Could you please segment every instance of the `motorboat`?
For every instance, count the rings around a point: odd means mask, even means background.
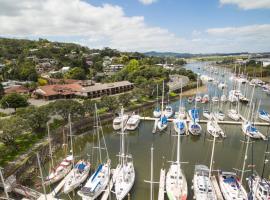
[[[168,124],[168,118],[167,117],[163,115],[164,116],[160,116],[162,117],[158,120],[157,125],[158,129],[161,131],[162,131],[167,128]]]
[[[263,110],[259,110],[258,115],[258,117],[262,120],[269,122],[270,122],[270,115],[267,111]]]
[[[243,122],[242,123],[242,130],[244,134],[250,137],[255,139],[259,139],[261,138],[261,134],[255,126],[249,121],[245,121]]]
[[[203,117],[205,117],[207,119],[211,119],[212,117],[212,115],[210,111],[206,109],[207,110],[203,110]]]
[[[239,179],[236,175],[236,173],[230,172],[220,172],[218,176],[220,188],[221,191],[225,200],[246,200],[248,199],[246,190],[244,188]]]
[[[126,124],[126,129],[129,130],[134,130],[139,126],[140,120],[140,116],[135,114],[134,112],[128,120]]]
[[[216,120],[223,121],[225,118],[225,114],[221,111],[216,111],[218,112],[214,112],[215,119],[216,118],[218,119]]]
[[[250,190],[252,194],[252,199],[261,200],[269,200],[270,198],[270,181],[265,178],[261,178],[259,175],[253,174],[248,179],[248,185]]]
[[[193,177],[193,181],[194,199],[197,200],[217,200],[217,196],[214,189],[212,182],[209,175],[210,172],[208,167],[204,165],[195,165],[194,175]]]
[[[75,189],[81,185],[87,178],[90,170],[90,166],[91,166],[89,162],[82,160],[81,160],[77,162],[77,163],[74,167],[69,173],[66,178],[66,179],[63,190],[65,194],[67,194]]]
[[[172,117],[174,113],[172,106],[167,105],[165,108],[164,113],[164,115],[168,118]]]
[[[63,159],[58,166],[53,169],[47,177],[45,177],[45,185],[49,185],[57,182],[64,178],[71,170],[72,168],[73,157],[74,156],[70,155]]]
[[[229,118],[233,119],[235,121],[239,121],[240,120],[240,116],[238,112],[234,109],[229,109],[227,114]]]
[[[119,130],[121,129],[121,125],[123,121],[124,127],[129,117],[128,115],[124,114],[119,116],[115,118],[114,117],[113,124],[113,129],[115,130]]]

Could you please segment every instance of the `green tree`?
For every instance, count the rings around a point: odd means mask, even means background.
[[[128,93],[126,93],[119,95],[118,98],[119,103],[123,105],[125,107],[129,106],[130,104],[130,102],[132,98],[132,94]]]
[[[14,108],[15,110],[15,112],[17,108],[24,107],[28,106],[27,98],[26,98],[22,95],[16,93],[12,93],[12,94],[5,95],[1,100],[0,102],[2,107],[5,108]]]
[[[17,110],[16,115],[26,120],[34,133],[36,131],[41,131],[45,129],[46,128],[46,124],[49,120],[50,119],[49,117],[50,111],[49,106],[42,106],[40,107],[30,106],[26,108],[21,108]]]
[[[139,68],[139,64],[138,60],[134,59],[133,59],[131,60],[130,60],[128,64],[125,68],[128,72],[130,72],[137,71]]]
[[[119,103],[116,97],[112,96],[103,96],[101,99],[101,106],[106,108],[110,111],[114,112],[118,107]]]
[[[97,104],[97,101],[89,99],[85,99],[87,100],[84,100],[83,105],[83,109],[84,107],[85,112],[89,113],[90,116],[93,112],[94,114],[95,104]]]
[[[69,79],[84,80],[86,79],[86,74],[84,70],[85,69],[83,69],[79,67],[74,67],[65,74],[65,77]]]
[[[15,147],[17,149],[16,141],[16,137],[23,133],[24,132],[29,130],[29,127],[27,123],[23,118],[17,116],[13,116],[11,117],[0,120],[0,141],[6,145],[7,146],[13,148]]]
[[[83,107],[78,101],[72,100],[58,100],[50,104],[50,106],[53,108],[54,113],[60,115],[66,122],[68,119],[68,115],[70,114],[72,118],[83,117],[84,117],[85,111]]]
[[[19,70],[19,76],[20,80],[25,80],[32,81],[36,82],[38,77],[38,75],[36,71],[35,66],[30,62],[24,62],[26,63],[22,63]]]

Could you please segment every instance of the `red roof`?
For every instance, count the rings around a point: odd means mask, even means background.
[[[19,85],[15,86],[13,86],[6,89],[5,90],[5,94],[18,93],[29,93],[29,89],[23,86]]]
[[[72,84],[62,84],[64,85],[59,84],[51,85],[41,86],[34,92],[37,94],[39,94],[43,96],[52,96],[60,94],[61,95],[69,95],[77,93],[75,92],[80,92],[82,90],[82,86],[76,83]]]

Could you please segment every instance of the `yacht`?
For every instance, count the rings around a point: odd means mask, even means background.
[[[207,132],[214,137],[219,137],[220,135],[220,128],[219,130],[217,125],[216,127],[216,123],[212,120],[211,120],[207,122]]]
[[[197,136],[201,134],[202,130],[202,129],[199,123],[194,121],[190,121],[192,122],[189,122],[189,131],[192,135],[196,135]]]
[[[180,144],[181,146],[180,139],[181,138],[180,134],[177,134],[177,158],[175,162],[172,162],[166,176],[166,184],[165,182],[166,191],[167,195],[170,200],[177,200],[182,199],[180,200],[185,200],[187,199],[188,191],[186,178],[182,171],[181,167],[180,156]]]
[[[261,138],[261,134],[255,126],[254,124],[253,124],[249,121],[245,121],[243,122],[242,123],[242,130],[244,134],[250,137],[255,139],[259,139]]]
[[[227,100],[227,98],[225,94],[221,95],[220,101],[222,102],[226,102]]]
[[[98,149],[97,154],[97,168],[95,171],[87,181],[85,185],[78,191],[78,195],[82,197],[83,200],[92,200],[96,199],[104,192],[106,188],[109,183],[110,177],[110,160],[109,158],[105,140],[103,133],[103,131],[97,110],[96,104],[95,106],[95,128],[94,137],[96,138],[95,143],[97,143],[95,149]],[[102,161],[102,154],[101,150],[105,150],[106,152],[106,161]],[[103,147],[101,147],[101,143],[105,143]]]
[[[64,178],[71,170],[72,168],[73,157],[74,156],[70,155],[61,161],[59,165],[55,167],[45,179],[45,185],[49,185],[57,182]]]
[[[162,131],[167,128],[168,124],[168,118],[167,117],[163,115],[164,116],[161,116],[157,123],[157,126],[160,131]]]
[[[195,167],[193,181],[194,199],[199,200],[217,200],[217,197],[209,175],[210,172],[208,167],[204,165],[195,165]]]
[[[122,122],[120,137],[120,145],[119,162],[113,174],[114,191],[117,200],[121,200],[125,198],[130,191],[134,184],[135,180],[135,172],[132,155],[130,154],[126,154],[125,140],[124,125]]]
[[[153,112],[153,115],[155,118],[159,118],[161,115],[162,114],[159,106],[158,91],[158,83],[157,86],[157,104]]]
[[[243,186],[240,182],[238,177],[237,177],[235,173],[231,172],[220,172],[219,176],[218,176],[220,188],[222,193],[225,200],[246,200],[248,199],[247,194]]]
[[[197,102],[201,102],[202,101],[202,97],[199,95],[198,94],[195,98],[196,103]]]
[[[220,121],[223,121],[225,118],[225,114],[221,111],[216,111],[218,112],[214,112],[214,116]]]
[[[177,133],[181,135],[185,135],[186,133],[187,126],[186,121],[178,118],[174,120],[174,128],[176,132]]]
[[[65,194],[67,194],[75,189],[81,185],[87,178],[90,171],[90,166],[91,166],[89,162],[83,160],[79,160],[81,161],[78,161],[74,168],[73,168],[67,176],[66,179],[63,190]]]
[[[205,110],[203,110],[203,117],[205,117],[207,119],[211,119],[212,117],[212,116],[211,112],[207,109]]]
[[[219,98],[217,96],[213,96],[215,97],[212,97],[212,102],[216,103],[219,102]]]
[[[140,120],[140,116],[135,114],[134,112],[128,120],[126,124],[126,129],[129,130],[134,130],[139,126]]]
[[[258,114],[260,115],[258,115],[260,119],[265,121],[270,122],[270,114],[264,110],[259,110]]]
[[[167,105],[165,108],[164,115],[168,118],[172,117],[174,113],[173,108],[171,106]]]
[[[125,125],[128,119],[128,115],[124,114],[119,116],[115,118],[114,117],[113,124],[113,129],[116,130],[120,130],[121,128],[122,121],[124,124]]]
[[[266,179],[254,174],[248,178],[248,183],[250,190],[252,194],[252,198],[258,200],[269,200],[270,198],[270,181]]]
[[[235,121],[239,121],[240,120],[240,116],[238,112],[234,109],[229,109],[227,114],[229,115],[227,116]]]

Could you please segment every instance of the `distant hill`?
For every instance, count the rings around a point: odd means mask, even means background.
[[[198,54],[184,53],[168,52],[161,52],[152,51],[148,52],[142,53],[147,56],[165,57],[169,57],[186,58],[196,57],[211,56],[224,56],[235,55],[248,54],[248,52],[232,53],[221,53],[205,54]]]

